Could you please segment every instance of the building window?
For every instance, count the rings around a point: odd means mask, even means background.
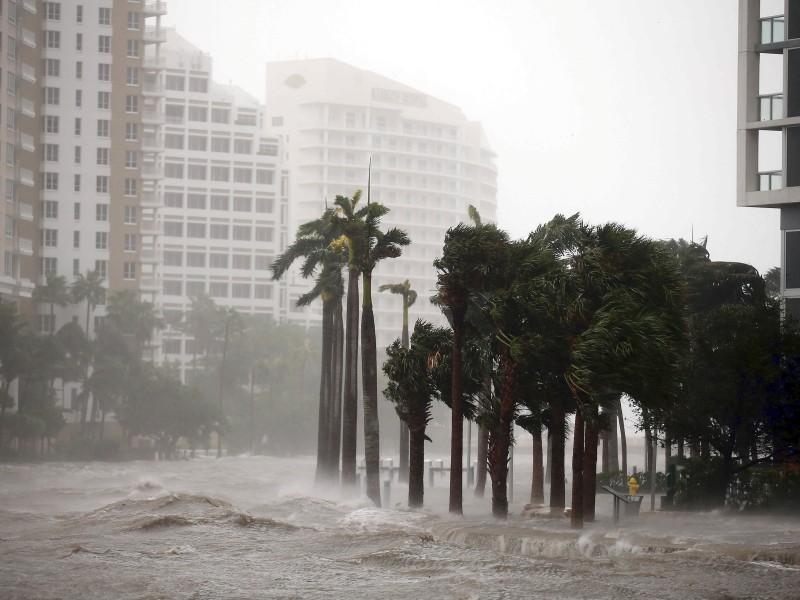
[[[206,238],[206,228],[204,223],[187,223],[187,227],[186,230],[188,238]]]
[[[269,198],[256,198],[256,202],[255,204],[256,208],[256,212],[261,213],[273,213],[273,200]]]
[[[45,247],[57,247],[58,243],[58,229],[41,229],[41,245]]]
[[[39,333],[54,333],[56,328],[55,325],[55,315],[45,314],[43,315],[38,315],[39,327]],[[48,273],[44,270],[44,265],[43,267],[42,272],[45,277]],[[51,273],[55,274],[55,271],[51,271]],[[42,260],[48,260],[47,258]]]
[[[107,277],[107,260],[96,260],[94,269],[98,274],[102,278]]]
[[[206,107],[194,106],[189,106],[188,111],[188,120],[196,122],[206,122],[208,119],[207,112],[208,112]]]
[[[231,294],[233,298],[250,298],[250,284],[240,283],[233,283],[231,287]]]
[[[182,296],[182,281],[164,280],[163,283],[163,291],[164,295],[177,296]]]
[[[130,280],[136,278],[136,262],[131,261],[127,261],[123,263],[123,279]]]
[[[97,119],[97,137],[109,137],[110,121],[105,119]]]
[[[9,59],[14,60],[16,59],[16,39],[8,35],[7,40],[7,55]]]
[[[126,85],[139,85],[139,69],[136,67],[126,67]]]
[[[228,225],[224,224],[210,224],[210,239],[221,239],[228,240]]]
[[[98,203],[96,206],[96,221],[104,222],[108,221],[108,204],[102,203]]]
[[[246,168],[234,167],[234,182],[241,183],[252,183],[252,171],[250,168]]]
[[[45,75],[49,77],[60,77],[60,60],[58,59],[48,58],[44,60],[44,67]]]
[[[210,198],[210,206],[211,210],[227,211],[229,208],[229,200],[227,196],[215,195],[212,194]]]
[[[132,30],[139,30],[140,26],[140,16],[138,12],[130,12],[130,10],[127,14],[127,29]]]
[[[59,21],[61,18],[61,2],[45,2],[45,20]]]
[[[76,164],[80,164],[81,162],[81,146],[75,146],[74,149],[74,163]]]
[[[228,138],[212,137],[211,144],[211,148],[212,152],[216,152],[227,153],[230,151],[230,141]]]
[[[75,106],[77,107],[81,107],[82,105],[82,90],[76,90],[75,93]]]
[[[98,53],[110,53],[110,44],[111,40],[110,36],[100,35],[102,36],[98,36]]]
[[[256,284],[254,287],[254,297],[257,299],[272,299],[272,286],[264,284]]]
[[[180,192],[166,191],[163,196],[164,200],[164,206],[170,208],[183,208],[183,194]]]
[[[8,166],[14,166],[16,162],[16,150],[13,143],[6,142],[6,159],[5,161]]]
[[[167,133],[164,137],[165,148],[170,149],[183,149],[184,145],[184,135],[180,134],[175,134]]]
[[[78,51],[82,51],[82,44],[83,40],[82,33],[77,33],[76,36],[76,50]]]
[[[73,248],[75,249],[79,249],[80,247],[80,242],[81,232],[78,230],[74,230],[73,233]]]
[[[73,275],[76,276],[80,274],[81,273],[80,268],[80,263],[79,259],[75,258],[74,260],[73,258]]]
[[[189,77],[189,91],[199,93],[207,93],[208,89],[208,79],[204,78],[194,77]]]
[[[134,150],[125,150],[125,168],[134,169],[138,167],[138,151]]]
[[[49,190],[54,191],[58,190],[59,177],[59,173],[49,172],[43,172],[43,186],[45,190]]]
[[[255,235],[256,241],[265,242],[271,242],[273,239],[273,229],[270,227],[257,226],[255,229]]]
[[[98,63],[98,81],[110,81],[110,64],[106,63]]]
[[[228,284],[225,282],[210,282],[209,287],[209,295],[213,298],[224,298],[228,297]]]
[[[228,269],[228,255],[220,253],[209,253],[209,266],[213,268]]]
[[[139,40],[135,39],[127,39],[127,57],[132,58],[139,58],[140,54]]]
[[[75,64],[75,78],[79,80],[82,79],[82,70],[83,72],[82,65],[83,65],[82,61],[77,61]]]
[[[98,24],[104,26],[111,26],[111,8],[100,7],[99,9]]]
[[[185,91],[185,79],[183,76],[175,75],[166,75],[165,80],[165,85],[167,90],[178,91]]]
[[[184,165],[179,163],[165,163],[164,168],[164,173],[165,177],[169,178],[182,179],[184,174]]]
[[[124,196],[136,196],[137,192],[137,179],[133,178],[125,178],[124,187]]]
[[[206,180],[206,165],[188,165],[187,174],[188,179],[195,180]]]
[[[188,149],[196,151],[206,151],[207,145],[207,139],[205,136],[189,135],[188,138]]]
[[[217,123],[228,124],[230,119],[230,112],[228,109],[218,108],[212,108],[211,115],[211,119],[213,123]]]
[[[225,166],[211,166],[211,181],[229,181],[229,167]]]
[[[137,207],[128,205],[124,207],[124,218],[123,222],[127,225],[135,225],[137,221]]]
[[[96,192],[106,194],[108,193],[108,185],[109,177],[104,175],[97,175],[96,178]]]
[[[43,87],[43,99],[45,104],[50,105],[59,105],[60,101],[60,89],[55,87]]]
[[[78,23],[82,23],[83,21],[83,8],[82,4],[77,6],[76,15],[76,22]]]
[[[136,141],[138,138],[138,123],[132,123],[128,122],[130,123],[126,123],[126,133],[125,137],[126,141]]]
[[[106,109],[106,110],[110,108],[110,92],[100,91],[97,98],[97,108],[100,109]]]
[[[187,267],[192,267],[205,268],[205,253],[199,252],[187,252],[186,257],[186,263]]]
[[[170,237],[183,237],[183,224],[179,222],[174,222],[168,221],[164,223],[164,235]]]
[[[96,232],[95,237],[95,248],[99,250],[107,250],[108,246],[108,232]]]
[[[45,200],[42,204],[42,217],[46,219],[58,219],[58,202],[51,200]]]
[[[75,221],[79,221],[81,216],[81,206],[80,202],[74,202],[73,218]]]
[[[14,109],[10,107],[7,107],[6,112],[7,116],[6,125],[8,130],[12,131],[16,131],[16,114]]]
[[[123,252],[136,252],[136,234],[131,234],[125,233],[123,239]]]
[[[233,225],[233,239],[240,241],[247,241],[251,240],[252,234],[252,228],[248,225]]]
[[[45,47],[52,49],[60,49],[60,31],[47,30],[45,33]],[[9,44],[13,38],[8,37]]]
[[[251,198],[245,197],[234,197],[233,210],[239,212],[251,212],[252,202]]]
[[[260,271],[268,271],[272,262],[272,257],[264,255],[255,255],[255,270]]]
[[[205,293],[205,283],[202,281],[188,281],[186,284],[186,295],[190,297],[195,297]]]
[[[252,141],[243,139],[234,139],[234,153],[241,154],[252,154]]]
[[[246,270],[250,270],[251,266],[251,256],[247,255],[235,254],[232,260],[232,268],[237,269]]]
[[[109,148],[97,148],[96,152],[97,156],[97,165],[109,165]]]
[[[205,210],[206,206],[206,198],[205,194],[189,193],[187,196],[187,208],[192,209]]]
[[[178,251],[166,251],[166,249],[163,253],[163,262],[165,266],[182,266],[183,262],[182,258],[183,256],[182,252]]]
[[[256,183],[266,185],[272,185],[274,181],[274,172],[270,170],[262,169],[256,169]],[[268,212],[272,212],[271,210]]]
[[[77,137],[81,135],[81,118],[75,118],[74,127],[74,133]]]
[[[81,175],[79,174],[75,174],[74,177],[74,191],[76,192],[80,192],[81,190]]]
[[[47,162],[58,162],[59,158],[59,145],[46,143],[44,146],[44,160]]]
[[[131,113],[138,113],[138,95],[126,95],[126,112]]]

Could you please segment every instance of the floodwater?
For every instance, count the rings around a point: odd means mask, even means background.
[[[685,599],[800,599],[800,519],[734,516],[718,513],[692,514],[647,513],[613,524],[610,497],[598,496],[598,520],[581,532],[571,532],[566,519],[521,517],[525,482],[519,474],[510,520],[501,523],[490,519],[490,498],[478,499],[465,492],[465,518],[447,516],[447,480],[436,478],[434,489],[426,489],[426,510],[404,509],[406,490],[394,483],[389,508],[375,509],[363,498],[344,499],[313,489],[314,460],[258,457],[233,457],[170,462],[94,463],[60,463],[0,466],[0,599],[210,598],[410,598]]]

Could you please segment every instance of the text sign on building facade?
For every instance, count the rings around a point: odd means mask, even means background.
[[[374,101],[414,106],[422,108],[427,107],[427,99],[425,95],[382,88],[372,88],[372,100]]]

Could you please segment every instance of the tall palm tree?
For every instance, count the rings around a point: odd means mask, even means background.
[[[46,278],[46,282],[44,286],[37,285],[33,293],[33,301],[39,304],[49,304],[50,326],[49,334],[53,335],[57,329],[55,321],[54,310],[55,306],[64,307],[71,303],[72,299],[66,277],[53,274],[48,274]]]
[[[358,189],[351,197],[337,196],[334,202],[341,236],[338,242],[339,246],[346,248],[348,276],[346,299],[345,327],[344,386],[342,414],[342,486],[351,490],[355,488],[356,481],[357,424],[358,410],[358,357],[359,335],[359,281],[361,273],[359,267],[359,257],[363,254],[365,241],[364,218],[367,212],[367,205],[359,206],[362,192]]]
[[[409,348],[409,309],[415,302],[417,298],[417,293],[411,288],[408,278],[402,283],[386,284],[379,286],[378,291],[381,292],[388,291],[394,294],[399,294],[402,298],[402,322],[401,343],[402,347]],[[402,482],[408,481],[409,457],[409,429],[407,423],[401,419],[400,424],[400,453],[399,472],[398,479]]]
[[[437,295],[443,305],[449,310],[453,332],[452,379],[450,489],[449,511],[455,514],[463,514],[462,502],[463,460],[463,404],[462,357],[467,309],[473,296],[483,291],[488,283],[490,265],[508,241],[508,235],[492,224],[469,226],[461,224],[447,230],[442,257],[433,262],[438,272]]]
[[[86,332],[87,338],[90,338],[90,321],[91,313],[105,298],[106,291],[103,286],[104,278],[100,275],[98,271],[88,271],[85,275],[79,274],[71,286],[71,290],[74,301],[78,303],[86,300]]]
[[[147,301],[140,300],[134,290],[127,289],[114,292],[109,296],[107,310],[107,317],[110,323],[116,327],[122,334],[133,339],[138,350],[142,351],[145,344],[151,340],[154,332],[158,329],[162,329],[165,325],[164,321],[159,317],[153,304]]]
[[[334,470],[338,478],[339,447],[338,442],[334,445],[334,440],[339,438],[337,414],[341,413],[335,408],[341,404],[341,393],[337,394],[335,382],[339,380],[334,370],[334,366],[341,363],[334,340],[336,312],[343,296],[343,282],[341,273],[344,263],[343,249],[335,244],[340,235],[336,209],[326,208],[320,218],[303,224],[299,228],[294,242],[276,260],[271,267],[273,279],[280,279],[295,261],[302,259],[300,271],[303,277],[310,277],[316,272],[315,284],[311,291],[303,295],[298,301],[299,306],[310,304],[315,299],[320,298],[323,304],[322,325],[322,348],[318,421],[317,467],[316,480],[320,481],[334,479]]]
[[[377,408],[377,349],[372,297],[372,276],[374,269],[381,260],[399,257],[402,252],[402,247],[410,244],[410,240],[405,231],[395,228],[382,232],[379,228],[381,218],[390,210],[380,203],[372,203],[368,201],[364,221],[362,251],[357,257],[357,266],[363,278],[363,290],[361,332],[362,372],[362,391],[364,415],[364,440],[367,495],[379,507],[381,502],[379,464],[380,460],[379,443],[379,426]]]

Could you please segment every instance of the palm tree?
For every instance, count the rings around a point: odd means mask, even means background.
[[[127,289],[114,292],[109,296],[107,310],[107,320],[124,335],[132,338],[140,352],[146,343],[150,341],[155,330],[162,329],[165,325],[164,321],[159,317],[153,304],[149,302],[140,300],[134,290]]]
[[[462,502],[463,460],[463,406],[462,355],[464,344],[465,320],[468,306],[474,295],[484,290],[488,282],[490,265],[508,241],[508,235],[491,224],[469,226],[461,224],[447,230],[442,257],[433,262],[438,272],[437,295],[440,301],[449,311],[453,331],[452,380],[450,488],[449,509],[451,513],[463,514]]]
[[[227,308],[220,308],[218,312],[218,321],[222,329],[223,343],[222,353],[219,372],[219,383],[218,406],[221,415],[223,413],[223,392],[225,376],[226,359],[231,335],[241,332],[243,329],[243,320],[241,314],[233,308],[229,307]],[[218,458],[222,456],[222,430],[218,431],[218,439],[217,454]]]
[[[379,436],[379,426],[377,408],[377,349],[374,316],[372,302],[372,274],[378,262],[387,258],[400,257],[403,247],[411,243],[407,233],[400,229],[392,228],[385,232],[379,231],[380,218],[389,212],[388,208],[378,203],[372,203],[368,202],[364,219],[362,251],[356,258],[358,268],[363,278],[363,292],[361,330],[362,376],[364,419],[364,440],[367,496],[380,507]]]
[[[33,293],[33,301],[39,304],[49,303],[50,327],[49,334],[53,335],[57,329],[55,321],[54,310],[55,306],[66,307],[72,300],[66,278],[55,274],[48,274],[46,278],[46,284],[43,286],[37,285]]]
[[[27,362],[25,322],[13,304],[0,300],[0,348],[0,447],[4,441],[3,429],[6,410],[13,407],[14,401],[9,392],[12,383],[24,373]]]
[[[86,311],[86,333],[88,339],[90,336],[90,320],[91,312],[104,300],[106,292],[105,288],[103,287],[104,279],[97,271],[88,271],[85,275],[79,274],[71,286],[72,295],[75,302],[79,303],[85,300],[87,304]]]
[[[379,285],[378,292],[388,291],[392,293],[401,295],[402,299],[402,324],[401,341],[402,347],[407,348],[409,347],[408,309],[415,303],[417,296],[416,291],[412,290],[408,279],[401,283]],[[402,482],[408,481],[409,458],[409,431],[407,423],[401,419],[400,424],[400,459],[398,480]]]
[[[193,375],[197,368],[198,354],[205,354],[210,350],[214,340],[214,330],[218,313],[218,307],[212,298],[206,294],[202,293],[191,298],[191,307],[186,315],[186,319],[183,325],[184,332],[193,337],[192,348]]]
[[[336,394],[335,383],[339,378],[334,373],[334,364],[341,364],[334,341],[336,306],[340,307],[343,294],[343,282],[341,273],[343,266],[343,250],[335,244],[338,237],[338,220],[334,209],[326,208],[320,218],[299,226],[295,240],[283,254],[278,257],[271,267],[273,280],[282,277],[296,260],[303,259],[300,271],[303,277],[309,277],[317,271],[314,287],[297,301],[298,306],[310,304],[315,298],[321,298],[323,303],[322,326],[322,348],[318,421],[317,465],[316,478],[318,482],[334,479],[334,470],[338,479],[339,445],[332,440],[339,438],[338,407],[341,402],[341,393]]]

